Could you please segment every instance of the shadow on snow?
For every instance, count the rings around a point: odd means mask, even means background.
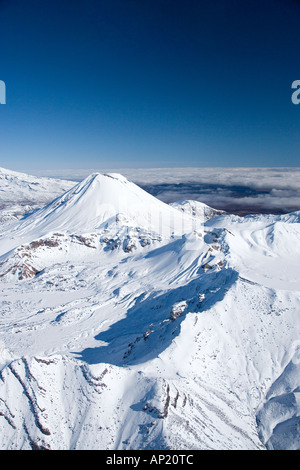
[[[200,314],[209,309],[215,304],[223,299],[226,293],[235,282],[238,276],[237,272],[230,268],[205,272],[199,267],[199,277],[193,280],[186,285],[172,288],[166,292],[157,291],[147,296],[146,292],[136,298],[133,306],[127,310],[126,317],[113,324],[105,331],[98,334],[95,339],[104,343],[98,347],[85,349],[80,352],[74,352],[78,358],[90,364],[107,363],[122,366],[142,363],[156,357],[167,348],[180,332],[180,325],[188,313]],[[204,300],[200,299],[204,293]]]

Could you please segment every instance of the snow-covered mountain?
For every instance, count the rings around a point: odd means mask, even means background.
[[[22,173],[0,168],[0,223],[2,224],[16,220],[26,213],[29,213],[38,208],[42,207],[75,185],[75,182],[50,178],[41,177],[37,177]]]
[[[170,205],[164,204],[118,174],[101,175],[97,173],[90,176],[34,213],[3,228],[0,237],[1,328],[0,333],[0,449],[274,449],[299,449],[300,400],[300,340],[299,335],[300,287],[300,212],[278,216],[267,215],[240,217],[217,213],[191,201]]]
[[[199,218],[203,221],[207,220],[214,217],[225,214],[225,211],[215,209],[203,203],[198,201],[188,200],[179,201],[172,204],[171,202],[170,206],[199,219]]]
[[[61,230],[68,233],[81,232],[89,232],[105,228],[111,225],[130,225],[154,231],[165,236],[169,237],[173,234],[180,234],[192,230],[191,217],[186,217],[170,206],[160,201],[129,181],[123,176],[116,174],[103,175],[99,173],[94,173],[81,182],[24,221],[18,229],[22,233],[35,232],[41,235],[54,230]],[[195,220],[199,221],[199,216]]]

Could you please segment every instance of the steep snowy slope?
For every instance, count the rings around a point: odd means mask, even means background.
[[[54,254],[63,255],[68,254],[69,248],[77,244],[97,246],[102,243],[102,247],[114,249],[121,245],[126,252],[141,246],[146,246],[157,240],[170,238],[202,228],[202,217],[191,217],[158,200],[122,176],[115,174],[105,175],[94,173],[45,207],[22,219],[9,227],[8,232],[4,232],[0,238],[1,243],[0,254],[5,256],[0,261],[0,275],[14,271],[14,267],[25,261],[25,270],[28,271],[27,266],[30,260],[30,271],[35,274],[41,267],[32,265],[31,261],[39,255],[51,251],[51,259]],[[16,249],[12,254],[11,249]]]
[[[299,448],[299,357],[300,345],[299,240],[300,235],[299,212],[280,217],[256,216],[241,218],[227,215],[211,218],[205,222],[156,200],[121,176],[93,174],[61,197],[1,234],[0,365],[0,449],[232,449]]]
[[[111,174],[103,175],[99,173],[94,173],[63,195],[29,218],[20,226],[20,230],[27,231],[33,227],[42,234],[48,233],[52,230],[58,230],[70,232],[89,232],[106,227],[112,223],[122,225],[130,225],[140,227],[157,232],[168,237],[174,232],[181,234],[192,229],[190,217],[186,217],[166,204],[155,198],[119,174]],[[189,224],[184,228],[184,223]]]
[[[55,198],[74,186],[75,182],[48,178],[40,178],[22,173],[0,168],[0,223],[11,222],[21,217],[24,213],[28,213],[36,209],[41,207],[50,202]]]
[[[227,258],[231,265],[238,269],[240,273],[250,280],[271,288],[277,288],[298,291],[300,283],[300,277],[299,260],[300,254],[299,229],[300,225],[299,220],[299,211],[288,215],[280,216],[248,216],[244,218],[234,217],[222,217],[209,221],[208,225],[223,228],[225,227],[233,233],[230,253]]]

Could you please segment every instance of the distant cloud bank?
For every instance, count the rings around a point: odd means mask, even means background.
[[[278,214],[300,210],[300,168],[184,168],[108,169],[71,170],[40,172],[39,176],[49,176],[80,181],[94,171],[105,172],[119,172],[161,200],[168,203],[188,199],[201,201],[217,209],[221,209],[242,215],[260,212]]]

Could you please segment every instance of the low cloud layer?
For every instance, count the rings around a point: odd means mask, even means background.
[[[300,210],[300,168],[156,168],[150,169],[119,169],[67,170],[54,173],[43,173],[43,176],[52,176],[79,181],[94,171],[98,171],[102,173],[111,172],[119,172],[161,200],[168,203],[189,199],[203,202],[214,208],[226,210],[241,215],[260,212],[278,214]]]
[[[231,186],[202,184],[184,183],[179,184],[151,185],[140,185],[147,191],[166,203],[189,199],[195,200],[203,202],[212,207],[243,215],[251,213],[274,213],[279,214],[293,211],[300,210],[300,190],[292,188],[290,189],[279,189],[257,188],[246,186]]]
[[[179,168],[174,169],[167,169],[127,170],[127,177],[139,184],[145,189],[163,201],[168,203],[186,199],[201,201],[215,208],[225,210],[242,215],[261,212],[268,213],[283,213],[300,210],[300,168]]]

